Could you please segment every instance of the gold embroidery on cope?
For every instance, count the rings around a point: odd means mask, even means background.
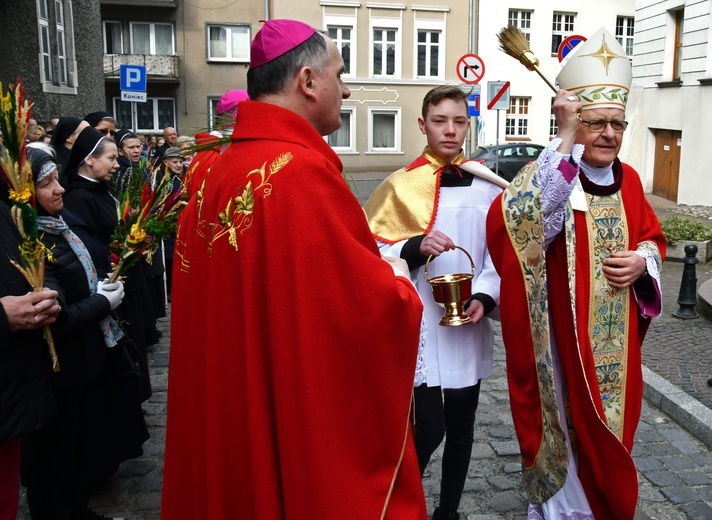
[[[217,214],[217,222],[209,222],[202,218],[204,182],[197,193],[198,219],[197,234],[206,240],[208,254],[211,256],[214,242],[224,236],[228,236],[228,243],[238,252],[238,235],[244,233],[251,227],[253,220],[253,211],[257,198],[265,198],[271,194],[272,190],[271,177],[290,162],[293,156],[290,152],[279,154],[268,166],[266,162],[260,167],[249,172],[246,177],[259,176],[256,180],[256,187],[252,180],[248,180],[246,186],[236,189],[236,195],[229,198],[222,211]]]

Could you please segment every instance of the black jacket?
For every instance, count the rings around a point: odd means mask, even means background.
[[[42,336],[41,331],[30,331],[10,332],[7,317],[0,304],[0,444],[22,435],[38,430],[51,418],[55,411],[55,402],[50,386],[51,361],[48,352],[48,347]],[[19,235],[11,219],[8,206],[0,200],[0,297],[24,295],[32,289],[16,268],[10,262],[11,258],[18,260]]]
[[[90,381],[98,376],[106,361],[107,347],[98,322],[108,316],[111,311],[109,301],[104,296],[97,294],[91,295],[86,274],[80,261],[63,237],[45,232],[42,239],[44,244],[51,249],[54,261],[46,264],[45,285],[59,292],[58,299],[62,310],[52,327],[61,369],[54,377],[54,384],[63,388]]]

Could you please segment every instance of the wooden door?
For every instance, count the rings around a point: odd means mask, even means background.
[[[667,199],[672,201],[677,202],[680,160],[680,154],[682,142],[682,132],[670,130],[655,130],[655,154],[654,165],[653,194]]]

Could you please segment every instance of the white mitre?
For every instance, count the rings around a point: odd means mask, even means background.
[[[581,110],[589,110],[601,108],[617,108],[625,110],[632,79],[632,67],[629,59],[622,47],[611,33],[606,28],[601,28],[586,41],[576,46],[567,56],[562,68],[557,77],[558,87],[572,92],[578,96],[583,106]]]

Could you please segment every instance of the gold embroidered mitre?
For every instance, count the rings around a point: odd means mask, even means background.
[[[577,45],[566,57],[562,63],[563,67],[557,76],[557,82],[560,88],[572,91],[580,100],[583,106],[582,111],[600,108],[617,108],[625,110],[632,79],[632,67],[629,59],[624,50],[613,35],[604,28],[601,28],[586,41]]]

